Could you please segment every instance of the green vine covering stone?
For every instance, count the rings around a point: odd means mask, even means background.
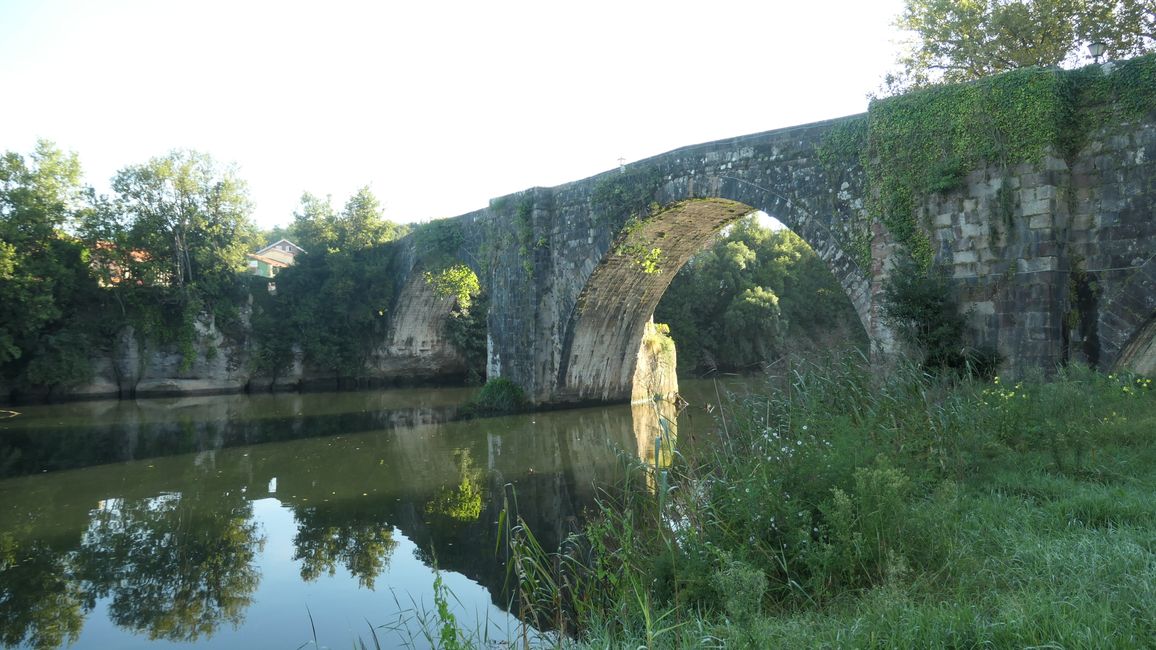
[[[865,153],[868,149],[868,119],[865,115],[840,122],[831,128],[829,132],[824,136],[817,153],[825,174],[831,185],[832,194],[842,190],[842,184],[848,180],[847,171],[865,164]],[[870,222],[855,220],[854,222],[842,224],[842,232],[838,234],[842,245],[859,267],[865,270],[870,268],[872,235]]]
[[[451,266],[457,258],[458,252],[464,242],[464,237],[461,220],[456,219],[440,219],[416,226],[413,233],[417,257],[422,260],[427,268],[436,269],[441,269]]]
[[[881,221],[893,237],[926,270],[935,256],[926,226],[917,221],[917,208],[930,194],[954,191],[965,185],[967,171],[995,166],[1006,169],[1022,163],[1037,163],[1050,154],[1070,159],[1086,144],[1089,134],[1112,120],[1139,119],[1154,113],[1156,105],[1156,54],[1117,63],[1109,74],[1096,64],[1077,70],[1027,68],[968,83],[938,86],[873,102],[866,120],[852,119],[832,130],[820,146],[818,156],[831,182],[840,183],[843,171],[860,163],[867,172],[867,208],[871,219]],[[870,261],[870,223],[848,226],[846,248],[861,265]]]
[[[617,225],[626,223],[633,218],[644,218],[649,215],[649,210],[662,183],[662,174],[656,168],[644,168],[608,176],[596,183],[592,197],[592,205],[596,220],[602,224]]]
[[[1007,167],[1026,162],[1039,162],[1060,139],[1069,119],[1065,79],[1059,70],[1030,68],[969,83],[935,87],[873,103],[870,110],[868,154],[874,163],[867,166],[869,191],[868,211],[885,225],[890,233],[924,269],[930,267],[934,252],[926,230],[916,221],[916,207],[929,193],[950,191],[964,185],[966,171],[992,165]]]
[[[620,231],[613,249],[614,253],[626,257],[646,274],[654,274],[659,272],[662,258],[662,248],[651,246],[639,236],[645,222],[661,209],[655,204],[648,208],[648,218],[630,217]]]
[[[481,288],[478,277],[469,267],[462,264],[458,264],[443,269],[437,273],[426,271],[423,276],[426,283],[432,285],[436,294],[445,297],[453,296],[460,310],[466,311],[470,309],[473,296],[477,295]]]

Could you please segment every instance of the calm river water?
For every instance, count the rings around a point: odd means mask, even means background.
[[[499,551],[497,522],[505,500],[516,496],[518,511],[548,548],[577,527],[597,488],[616,484],[623,454],[652,460],[654,438],[661,430],[654,405],[600,407],[456,422],[457,407],[474,393],[466,388],[85,402],[15,408],[21,414],[0,420],[0,645],[18,647],[130,648],[134,647],[291,648],[305,646],[349,647],[360,638],[372,648],[375,634],[383,647],[427,645],[420,631],[420,618],[433,616],[435,565],[451,593],[450,610],[464,628],[482,630],[495,642],[517,633],[518,621],[506,612],[505,569]],[[714,427],[702,404],[715,400],[712,383],[683,385],[692,405],[677,418],[681,434]]]

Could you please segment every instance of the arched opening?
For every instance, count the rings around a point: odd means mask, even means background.
[[[400,288],[391,313],[384,344],[378,348],[372,359],[374,373],[394,381],[442,384],[481,384],[485,381],[487,297],[474,271],[463,263],[438,267],[431,271],[421,264],[411,269]]]
[[[1117,371],[1126,371],[1146,376],[1156,376],[1156,315],[1134,335],[1118,357],[1113,369]]]
[[[725,198],[708,197],[675,201],[655,211],[647,219],[634,220],[621,230],[614,243],[591,274],[580,294],[566,330],[554,395],[557,402],[606,401],[622,400],[631,396],[641,340],[659,302],[680,270],[728,225],[757,210],[750,204]],[[843,276],[834,274],[844,292],[851,295],[851,288],[865,295],[866,279],[860,274],[849,274],[843,265]],[[852,299],[860,324],[867,320],[867,302]],[[841,256],[820,255],[828,267]]]

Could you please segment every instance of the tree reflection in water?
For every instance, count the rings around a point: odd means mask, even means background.
[[[78,637],[92,602],[72,578],[68,556],[59,549],[50,547],[50,541],[29,538],[26,531],[6,531],[0,534],[0,599],[0,644],[9,647],[25,644],[38,649],[55,648],[74,641]]]
[[[516,495],[522,516],[546,549],[555,547],[581,524],[581,513],[594,502],[596,490],[613,490],[623,449],[663,468],[670,464],[676,415],[664,404],[549,412],[526,416],[446,423],[427,407],[390,411],[389,419],[410,424],[386,426],[375,401],[317,397],[321,413],[306,414],[307,424],[288,424],[296,402],[278,406],[270,418],[246,418],[234,399],[206,400],[203,423],[189,428],[178,418],[135,418],[119,425],[97,422],[93,431],[51,411],[19,431],[0,431],[0,453],[30,476],[0,480],[0,645],[49,648],[110,638],[102,625],[83,631],[85,616],[105,607],[113,625],[155,640],[220,644],[227,626],[239,627],[254,604],[253,621],[269,616],[256,601],[265,537],[256,515],[268,516],[252,499],[276,498],[276,516],[292,513],[292,572],[309,582],[345,570],[369,590],[387,580],[392,563],[430,561],[436,547],[440,570],[460,573],[481,586],[500,609],[510,605],[497,528],[507,491]],[[75,466],[69,451],[72,440],[111,452],[94,455],[97,463],[165,448],[185,431],[194,441],[177,448],[201,453],[40,475],[42,469]],[[216,448],[235,443],[273,440],[275,429],[286,429],[286,442],[231,450]],[[414,557],[394,557],[405,536],[415,548]],[[6,443],[29,442],[19,463]],[[314,424],[320,432],[357,432],[306,439]],[[79,410],[74,421],[92,419]]]
[[[339,563],[358,579],[360,586],[372,590],[376,579],[388,568],[391,556],[398,544],[393,538],[394,529],[386,520],[388,512],[361,501],[339,501],[306,506],[294,506],[294,512],[297,523],[297,531],[293,541],[295,549],[294,560],[302,562],[300,572],[301,578],[306,581],[317,580],[323,573],[333,576]]]
[[[454,450],[454,457],[459,469],[460,480],[456,486],[442,486],[433,499],[426,504],[425,509],[427,513],[442,515],[463,522],[469,522],[478,519],[482,511],[483,492],[482,483],[482,470],[474,468],[469,449]]]
[[[223,621],[239,626],[261,576],[252,563],[265,542],[252,518],[252,505],[239,493],[232,496],[230,504],[222,501],[230,497],[171,494],[136,500],[115,499],[106,501],[94,512],[75,558],[76,571],[90,599],[111,597],[108,614],[115,624],[147,634],[151,640],[191,641],[212,635]]]

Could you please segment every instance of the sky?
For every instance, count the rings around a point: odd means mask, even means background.
[[[303,192],[331,197],[338,208],[361,186],[369,186],[394,222],[416,222],[461,214],[485,207],[492,198],[533,187],[563,184],[679,147],[863,112],[895,58],[899,34],[892,25],[903,0],[787,0],[684,2],[677,0],[502,1],[198,0],[0,0],[0,150],[29,154],[40,137],[78,154],[88,183],[104,194],[115,171],[179,149],[196,149],[236,168],[248,185],[259,227],[289,224]]]

